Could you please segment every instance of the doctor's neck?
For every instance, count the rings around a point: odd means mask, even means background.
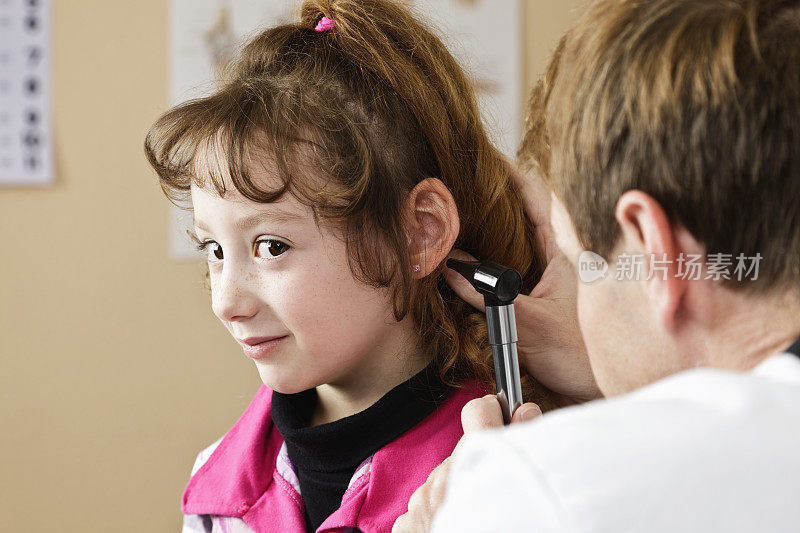
[[[785,350],[800,336],[800,295],[793,291],[771,294],[764,296],[739,294],[729,290],[727,297],[715,311],[708,348],[709,365],[716,367],[745,371],[753,368],[770,356]]]

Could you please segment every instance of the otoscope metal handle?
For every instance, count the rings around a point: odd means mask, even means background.
[[[499,306],[486,306],[488,335],[493,357],[498,401],[500,402],[505,424],[509,424],[513,413],[523,402],[517,350],[517,337],[516,324],[513,304]]]

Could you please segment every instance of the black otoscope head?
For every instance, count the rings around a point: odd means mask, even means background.
[[[446,266],[456,271],[469,281],[476,290],[484,295],[485,305],[490,306],[498,306],[511,304],[518,295],[521,289],[522,281],[521,275],[516,270],[488,261],[462,261],[451,258],[446,261]]]

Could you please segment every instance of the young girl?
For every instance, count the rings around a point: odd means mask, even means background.
[[[144,149],[170,200],[191,198],[198,247],[207,251],[213,311],[254,362],[263,383],[245,412],[224,436],[199,454],[183,496],[184,531],[390,531],[396,518],[407,510],[409,497],[450,453],[461,436],[460,410],[467,401],[491,392],[491,360],[483,315],[456,297],[443,278],[447,254],[455,247],[520,270],[528,291],[538,278],[531,227],[510,184],[507,165],[487,138],[469,81],[442,43],[401,5],[390,0],[310,0],[303,3],[299,22],[261,32],[241,51],[216,94],[175,107],[160,118],[148,133]]]

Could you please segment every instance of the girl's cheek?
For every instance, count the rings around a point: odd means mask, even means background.
[[[326,338],[333,342],[340,337],[345,338],[352,333],[346,330],[359,320],[358,311],[362,306],[365,287],[350,276],[349,266],[344,266],[349,270],[343,271],[334,265],[322,262],[304,270],[290,281],[291,289],[286,291],[282,304],[286,314],[284,318],[287,322],[291,321],[298,330],[298,334],[304,334],[308,337]]]

